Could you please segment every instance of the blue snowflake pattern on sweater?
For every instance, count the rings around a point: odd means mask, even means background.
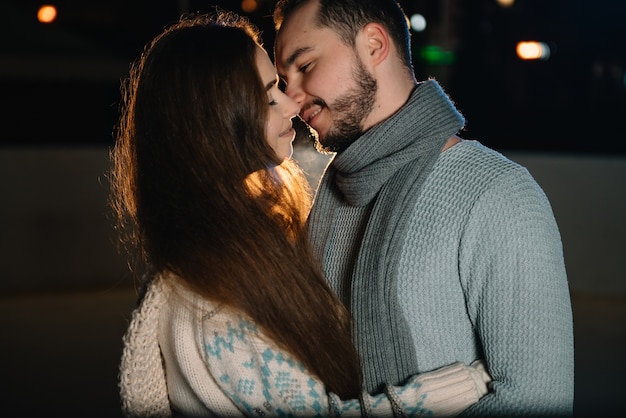
[[[236,321],[226,321],[224,329],[214,329],[210,339],[205,334],[204,345],[204,356],[208,362],[220,369],[219,384],[232,400],[242,408],[244,413],[256,415],[261,414],[283,415],[306,414],[310,416],[312,411],[317,416],[327,416],[328,412],[320,401],[326,394],[322,384],[305,373],[305,367],[289,355],[277,349],[270,348],[265,344],[261,350],[257,350],[254,343],[258,344],[259,330],[257,326],[248,320],[240,318]],[[308,376],[304,381],[301,376]]]
[[[243,316],[230,312],[209,317],[203,325],[200,337],[200,346],[207,367],[220,389],[243,415],[252,416],[361,417],[363,413],[373,416],[393,416],[394,412],[408,417],[421,416],[430,416],[439,412],[451,416],[457,414],[478,399],[475,386],[465,366],[459,363],[422,376],[416,375],[399,387],[386,385],[385,393],[370,395],[364,392],[359,399],[342,400],[335,394],[327,392],[322,382],[309,373],[303,365],[288,353],[284,352],[263,335],[255,324]],[[431,390],[425,390],[423,381],[428,386]]]

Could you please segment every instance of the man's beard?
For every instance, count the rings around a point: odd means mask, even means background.
[[[368,116],[374,107],[377,88],[377,82],[368,72],[359,59],[357,59],[353,77],[357,85],[348,91],[344,96],[337,99],[332,104],[333,125],[323,138],[317,138],[316,143],[316,147],[318,151],[324,153],[341,152],[354,142],[363,134],[362,123],[364,119]]]

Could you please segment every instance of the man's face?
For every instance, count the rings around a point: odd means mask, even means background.
[[[316,27],[314,23],[318,4],[315,0],[297,9],[283,24],[277,35],[275,47],[275,60],[278,73],[286,83],[286,94],[294,100],[301,108],[300,116],[318,132],[320,145],[327,151],[342,151],[362,134],[364,123],[374,106],[377,84],[375,79],[370,75],[353,48],[343,43],[332,29]]]

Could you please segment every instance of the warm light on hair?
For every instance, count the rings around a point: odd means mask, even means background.
[[[52,23],[56,18],[57,14],[57,10],[55,6],[51,5],[42,5],[38,10],[37,14],[37,18],[39,22],[44,23]]]

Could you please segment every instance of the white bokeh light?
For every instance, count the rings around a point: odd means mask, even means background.
[[[412,29],[417,32],[421,32],[425,30],[427,24],[424,16],[420,14],[413,14],[410,18],[410,24]]]

